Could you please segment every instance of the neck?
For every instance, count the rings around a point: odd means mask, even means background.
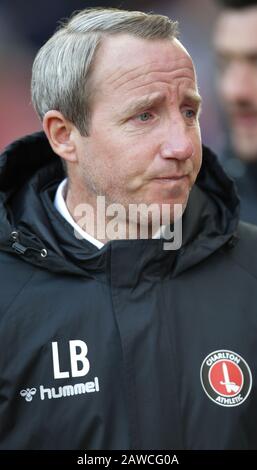
[[[76,190],[74,190],[73,185],[69,182],[67,191],[65,197],[65,201],[68,209],[72,217],[81,228],[83,230],[102,243],[106,243],[111,240],[118,239],[129,239],[152,238],[154,234],[158,232],[159,226],[159,220],[157,224],[147,224],[138,223],[137,216],[135,218],[135,222],[129,218],[128,210],[120,204],[109,203],[104,196],[98,196],[88,191],[83,187],[76,185]]]

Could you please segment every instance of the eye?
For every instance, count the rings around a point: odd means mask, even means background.
[[[189,119],[197,117],[196,116],[196,112],[192,109],[187,109],[186,111],[185,109],[185,114],[186,118],[190,118]]]
[[[142,122],[146,122],[148,121],[152,118],[152,114],[149,112],[144,112],[140,114],[136,117]]]

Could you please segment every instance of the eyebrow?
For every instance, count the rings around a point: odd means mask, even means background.
[[[126,114],[134,114],[140,110],[145,108],[149,108],[153,106],[154,105],[159,104],[164,101],[165,101],[166,98],[164,94],[162,93],[157,92],[150,95],[143,96],[129,104],[128,105],[127,107],[122,110]]]
[[[135,114],[140,110],[150,108],[154,105],[162,103],[166,100],[166,94],[157,92],[150,95],[143,96],[129,104],[123,111],[126,115],[130,115]],[[185,92],[184,97],[185,100],[189,100],[195,104],[200,108],[202,102],[202,98],[198,93],[193,90],[189,90]]]
[[[202,99],[200,95],[196,91],[192,90],[187,90],[184,95],[184,99],[187,100],[187,99],[194,103],[195,104],[200,108],[200,107],[202,103]]]

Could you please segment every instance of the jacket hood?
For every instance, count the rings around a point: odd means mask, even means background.
[[[65,176],[60,159],[52,150],[44,133],[40,132],[16,141],[6,148],[0,159],[0,249],[21,257],[28,262],[53,272],[69,273],[91,277],[104,272],[110,251],[124,246],[133,248],[133,252],[138,254],[137,262],[142,268],[154,259],[158,261],[167,260],[166,267],[177,274],[203,260],[235,238],[239,215],[239,200],[232,180],[225,174],[216,157],[208,148],[203,147],[203,163],[195,185],[191,191],[187,207],[183,216],[183,244],[179,250],[166,252],[162,248],[163,240],[129,240],[109,242],[100,250],[86,241],[77,239],[72,228],[55,209],[53,202],[58,185]]]

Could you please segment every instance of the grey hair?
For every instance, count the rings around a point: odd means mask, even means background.
[[[83,10],[70,18],[68,22],[62,24],[55,34],[47,41],[39,51],[33,64],[31,88],[33,104],[41,120],[47,111],[55,109],[62,113],[64,117],[74,124],[82,135],[88,135],[90,122],[91,111],[90,106],[92,91],[90,84],[94,60],[98,49],[104,36],[126,33],[143,39],[175,39],[178,34],[178,24],[165,16],[135,11],[128,11],[111,8],[93,8]]]

